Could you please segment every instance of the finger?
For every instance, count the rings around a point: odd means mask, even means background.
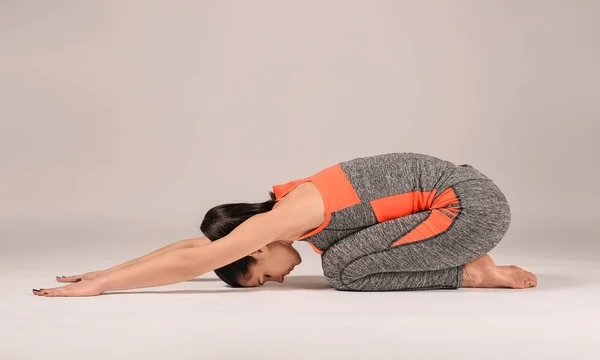
[[[34,289],[33,288],[32,293],[37,296],[42,296],[44,295],[44,291],[38,290],[39,289]]]
[[[92,296],[87,294],[86,294],[77,289],[72,288],[74,289],[67,289],[46,294],[42,296],[49,297],[69,297],[88,296]]]
[[[65,290],[62,291],[57,291],[50,293],[44,294],[41,296],[50,297],[62,297],[67,296],[67,294],[70,292]]]
[[[82,275],[73,275],[75,276],[70,276],[64,277],[66,276],[60,276],[62,277],[57,276],[56,279],[59,282],[76,282],[78,278],[79,279],[80,279],[84,276]]]
[[[49,293],[44,289],[33,289],[32,291],[34,295],[39,296],[44,296]]]
[[[67,286],[63,286],[65,287],[61,287],[52,289],[46,289],[41,292],[49,294],[53,293],[66,290],[70,290],[71,289]]]
[[[55,291],[61,289],[62,289],[70,285],[70,284],[68,285],[64,285],[59,287],[49,288],[43,288],[45,289],[40,288],[39,290],[41,290],[45,292]]]

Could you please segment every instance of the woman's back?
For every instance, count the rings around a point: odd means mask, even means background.
[[[317,253],[323,253],[333,242],[371,225],[429,209],[433,206],[443,207],[458,201],[451,191],[444,192],[457,178],[451,179],[455,165],[450,162],[428,155],[413,153],[388,153],[343,161],[307,177],[272,186],[277,200],[283,200],[294,209],[293,214],[300,217],[298,231],[293,240],[307,240]]]
[[[278,199],[273,209],[284,207],[288,209],[289,216],[294,218],[293,225],[293,229],[290,236],[279,240],[296,240],[308,233],[312,231],[325,221],[326,216],[323,199],[319,190],[315,184],[307,181],[298,185],[286,195]]]

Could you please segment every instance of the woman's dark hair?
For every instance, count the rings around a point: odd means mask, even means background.
[[[275,194],[271,191],[269,194],[271,199],[260,203],[232,203],[215,206],[206,213],[200,226],[200,230],[209,240],[214,241],[227,235],[243,222],[252,216],[269,211],[275,206]],[[242,287],[238,280],[244,277],[248,274],[250,267],[256,263],[255,259],[249,255],[234,262],[215,270],[216,275],[227,284],[233,287]]]

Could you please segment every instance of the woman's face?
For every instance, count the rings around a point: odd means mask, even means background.
[[[283,282],[285,276],[291,272],[295,266],[301,263],[301,259],[300,255],[293,247],[291,242],[282,240],[274,242],[262,248],[250,255],[257,261],[249,270],[249,272],[244,280],[240,281],[240,285],[250,287],[259,286],[268,281],[272,281]]]

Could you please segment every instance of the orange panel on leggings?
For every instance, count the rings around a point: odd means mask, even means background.
[[[431,213],[429,217],[415,228],[392,244],[394,246],[424,240],[435,236],[442,233],[448,229],[455,220],[460,210],[460,206],[449,206],[453,204],[458,204],[458,198],[452,189],[448,188],[438,196],[429,209]]]

